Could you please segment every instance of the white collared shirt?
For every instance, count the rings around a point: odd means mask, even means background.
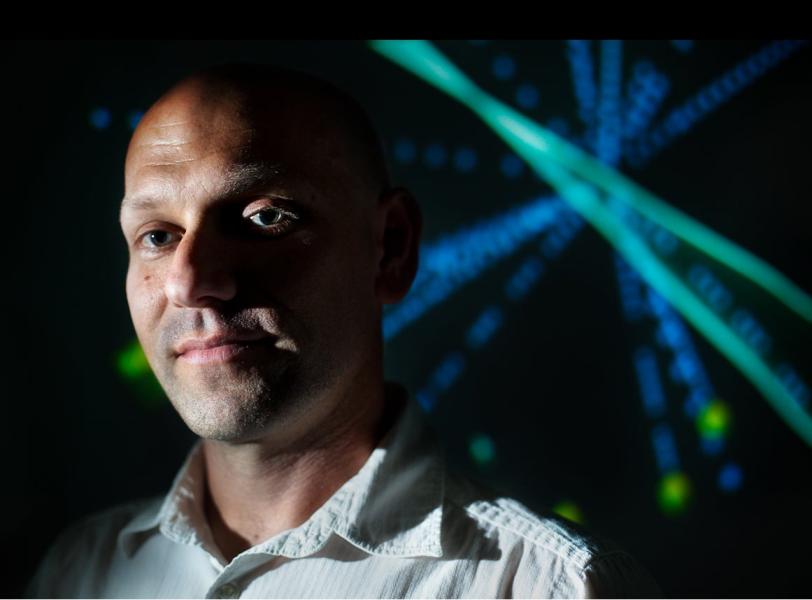
[[[499,496],[457,474],[447,472],[441,447],[417,403],[409,397],[401,416],[361,468],[303,524],[280,533],[240,553],[227,564],[213,540],[203,509],[204,472],[201,441],[194,445],[166,497],[132,502],[83,519],[63,532],[44,558],[28,590],[31,597],[293,598],[522,597],[658,597],[662,594],[648,574],[625,552],[589,536],[576,526],[557,517],[536,515],[515,500]],[[387,383],[387,393],[408,393],[400,385]]]

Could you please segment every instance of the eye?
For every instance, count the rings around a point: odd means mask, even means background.
[[[292,226],[293,222],[298,219],[297,215],[289,211],[274,207],[267,206],[247,216],[250,221],[264,230],[278,233]]]
[[[152,230],[143,234],[140,239],[142,244],[148,249],[154,250],[159,249],[170,243],[172,234],[170,232],[163,230]]]
[[[278,235],[288,230],[300,217],[292,211],[271,206],[265,206],[242,218],[247,218],[264,233]],[[169,231],[155,228],[144,233],[137,239],[137,244],[150,253],[157,253],[173,243],[175,234]]]

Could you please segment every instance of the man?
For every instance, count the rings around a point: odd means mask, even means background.
[[[656,588],[628,555],[588,538],[561,521],[534,515],[514,500],[498,498],[445,469],[440,450],[417,405],[401,385],[383,381],[382,306],[406,295],[417,269],[422,214],[407,190],[391,186],[378,138],[362,109],[344,93],[311,76],[266,66],[222,65],[188,76],[157,101],[139,123],[128,148],[120,223],[131,254],[125,290],[136,332],[151,367],[182,419],[199,437],[166,497],[136,502],[84,519],[63,533],[46,556],[30,588],[31,596],[86,597],[444,597],[569,596],[657,594]]]

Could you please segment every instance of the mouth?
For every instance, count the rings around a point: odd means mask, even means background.
[[[255,353],[269,350],[269,344],[273,341],[270,337],[258,340],[230,342],[204,348],[190,349],[178,355],[178,359],[191,364],[201,364],[222,363],[231,361]]]

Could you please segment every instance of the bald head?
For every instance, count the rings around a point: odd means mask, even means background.
[[[171,162],[177,153],[178,140],[188,141],[190,135],[206,140],[206,145],[235,150],[234,163],[248,162],[249,155],[262,157],[267,173],[291,168],[278,159],[277,149],[283,147],[314,167],[316,171],[336,184],[336,173],[343,174],[347,180],[340,183],[343,191],[355,198],[375,202],[390,185],[390,178],[381,142],[367,114],[356,100],[330,83],[304,73],[271,65],[232,63],[209,67],[191,74],[169,89],[147,112],[133,135],[128,152],[127,178],[130,178],[131,155],[150,151],[148,161]]]

